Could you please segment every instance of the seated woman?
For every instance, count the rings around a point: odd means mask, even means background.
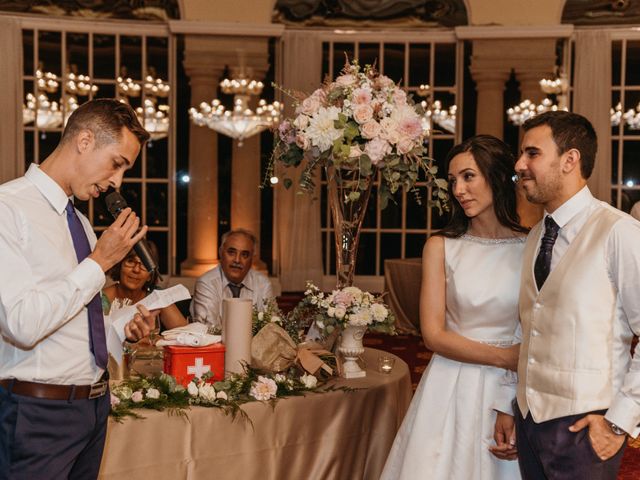
[[[136,303],[145,297],[156,288],[158,277],[157,272],[149,273],[133,249],[127,256],[107,273],[116,283],[102,290],[103,309],[107,314],[110,310],[113,303],[118,303],[122,306]],[[159,316],[163,329],[169,329],[186,325],[187,321],[176,306],[172,304],[162,309]],[[157,254],[155,245],[149,243],[152,254],[157,263]]]

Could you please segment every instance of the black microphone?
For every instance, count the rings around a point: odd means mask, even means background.
[[[157,271],[158,267],[151,254],[151,252],[146,240],[143,238],[134,245],[134,250],[148,272],[152,272]],[[105,197],[106,206],[111,215],[115,218],[117,218],[121,211],[127,207],[127,201],[117,192],[113,192]]]

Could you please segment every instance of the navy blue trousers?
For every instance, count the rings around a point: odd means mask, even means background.
[[[2,480],[91,479],[97,478],[100,466],[105,440],[107,420],[110,408],[110,393],[94,399],[46,400],[12,394],[0,386],[0,479]]]
[[[530,413],[524,419],[515,401],[514,407],[519,466],[524,480],[574,480],[578,479],[591,480],[615,480],[621,464],[623,453],[627,443],[625,442],[618,453],[606,461],[602,461],[594,451],[590,441],[587,427],[574,434],[567,429],[578,420],[589,413],[595,413],[604,414],[604,411],[586,413],[559,418],[535,424]]]

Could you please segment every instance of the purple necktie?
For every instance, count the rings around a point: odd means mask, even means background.
[[[534,273],[538,290],[540,290],[545,282],[550,272],[551,261],[553,248],[560,228],[550,215],[545,217],[545,233],[541,240],[540,249],[534,265]]]
[[[87,305],[89,325],[90,343],[91,350],[94,355],[97,367],[106,368],[108,359],[104,323],[100,293],[97,293]],[[82,262],[91,252],[90,245],[86,233],[80,220],[77,215],[72,202],[69,201],[66,208],[67,220],[78,262]]]

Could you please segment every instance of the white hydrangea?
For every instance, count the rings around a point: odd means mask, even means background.
[[[374,303],[370,308],[371,313],[373,317],[376,322],[383,322],[388,316],[388,312],[387,308],[383,305],[378,303]]]

